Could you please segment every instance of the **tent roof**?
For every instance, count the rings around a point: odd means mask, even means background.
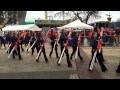
[[[37,31],[41,31],[42,29],[38,27],[38,26],[34,24],[29,24],[31,25],[13,25],[7,26],[2,29],[4,31],[19,31],[24,30]]]
[[[57,28],[72,28],[85,29],[93,29],[93,27],[89,25],[83,23],[79,20],[76,20],[66,25],[59,27]]]

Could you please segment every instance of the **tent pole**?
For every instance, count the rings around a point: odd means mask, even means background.
[[[85,32],[85,28],[84,31],[84,46],[88,46],[87,42],[87,38]]]

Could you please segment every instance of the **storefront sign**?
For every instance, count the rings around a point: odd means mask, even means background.
[[[35,24],[67,24],[69,22],[66,20],[35,20]]]

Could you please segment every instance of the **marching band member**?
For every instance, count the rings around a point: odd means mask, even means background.
[[[68,38],[67,39],[67,35],[64,30],[64,28],[61,33],[61,35],[59,41],[61,48],[61,55],[62,53],[62,52],[66,43],[66,42]],[[68,46],[67,48],[66,46],[65,51],[66,54],[68,67],[72,67],[72,65],[69,59],[69,55]],[[57,64],[59,65],[58,62]],[[59,59],[58,58],[58,60],[59,60]]]
[[[40,47],[38,48],[38,53],[41,48],[42,50],[41,52],[43,53],[45,60],[45,62],[48,63],[48,58],[47,59],[46,50],[45,49],[44,43],[45,43],[44,38],[43,38],[43,33],[40,33],[40,36],[39,36],[38,46]],[[39,57],[41,56],[39,55],[38,59],[36,60],[38,62],[39,61]],[[41,54],[41,53],[40,53]]]
[[[20,46],[18,45],[20,45],[19,41],[20,37],[20,34],[17,38],[15,35],[15,33],[13,33],[10,40],[11,43],[9,55],[10,53],[14,47],[16,47],[13,52],[13,59],[15,59],[15,54],[18,55],[20,61],[22,58],[21,57],[20,50]]]
[[[72,38],[73,38],[73,47],[72,45],[73,50],[72,55],[71,53],[70,59],[72,59],[72,57],[76,51],[77,50],[78,40],[79,36],[75,31],[74,34]],[[80,51],[78,46],[78,55],[81,61],[82,60],[83,62],[83,58],[80,54]]]
[[[92,40],[92,50],[91,49],[92,57],[90,63],[89,63],[89,69],[91,72],[90,67],[92,63],[93,58],[96,58],[97,57],[99,63],[103,73],[104,72],[107,71],[107,69],[103,62],[104,60],[102,60],[103,58],[101,58],[102,48],[100,49],[101,46],[102,46],[102,42],[101,42],[101,39],[102,37],[100,37],[100,34],[98,34],[98,32],[97,32],[97,28],[95,28],[92,37],[93,40]],[[97,53],[95,57],[94,54],[97,51]],[[99,51],[99,50],[101,50]],[[99,39],[100,38],[100,39]]]
[[[50,57],[50,59],[53,51],[53,49],[55,49],[56,54],[56,58],[59,58],[57,50],[57,40],[58,36],[56,36],[52,28],[50,38],[51,43],[51,47],[52,47],[49,55]],[[55,48],[54,46],[55,44]]]

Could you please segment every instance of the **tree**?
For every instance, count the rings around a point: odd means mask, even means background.
[[[18,18],[20,18],[19,22],[21,22],[25,20],[26,15],[26,11],[0,11],[0,24],[6,24],[4,25],[9,24],[14,24],[12,23],[16,24]]]
[[[63,20],[66,19],[64,18],[71,15],[71,12],[69,11],[60,11],[56,13],[55,12],[54,17],[63,17]]]
[[[82,22],[86,23],[87,24],[89,19],[92,18],[101,18],[100,14],[99,16],[100,12],[98,11],[71,11],[73,12],[75,16],[77,16],[78,19]]]
[[[4,11],[0,11],[0,24],[3,24],[4,23],[3,12]]]
[[[74,20],[78,19],[82,22],[86,23],[87,24],[89,19],[92,18],[101,18],[100,13],[99,11],[61,11],[59,12],[58,12],[54,15],[56,16],[60,16],[58,17],[65,16],[63,17],[68,16],[72,16],[71,19]]]
[[[0,11],[0,17],[3,16],[3,11]]]
[[[16,18],[17,11],[0,11],[0,23],[3,24],[3,23],[6,24],[12,24],[12,23],[16,24],[16,22],[17,16]]]
[[[65,20],[65,17],[70,17],[72,19],[74,17],[71,11],[58,11],[60,12],[56,12],[54,15],[54,17],[63,17],[63,20]]]

